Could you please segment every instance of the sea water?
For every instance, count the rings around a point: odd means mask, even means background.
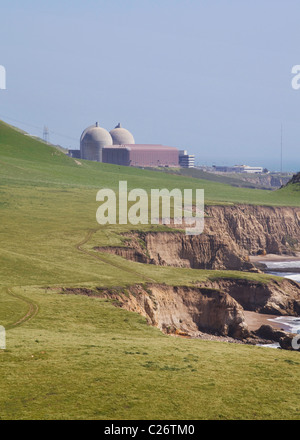
[[[300,260],[298,261],[280,261],[272,262],[274,261],[265,262],[267,261],[262,261],[267,267],[266,273],[272,274],[290,279],[300,283]],[[285,331],[293,333],[300,333],[300,317],[288,316],[282,316],[269,320],[280,324]],[[290,273],[289,269],[294,270]],[[284,271],[286,268],[286,272]],[[280,269],[280,271],[277,270]]]
[[[298,261],[278,261],[274,262],[270,261],[269,262],[265,262],[261,261],[267,266],[267,270],[266,273],[268,273],[288,278],[300,283],[300,260]],[[292,268],[292,272],[288,270]],[[277,270],[280,269],[280,271]]]

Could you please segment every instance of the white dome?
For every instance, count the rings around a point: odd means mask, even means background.
[[[114,145],[118,145],[135,144],[135,141],[133,135],[126,129],[122,127],[121,126],[120,122],[114,129],[110,131],[110,133]]]
[[[107,145],[113,145],[112,137],[106,129],[99,127],[98,122],[96,124],[85,129],[81,135],[80,142],[81,158],[84,159],[102,162],[102,148]]]
[[[105,129],[101,127],[100,128],[97,122],[96,124],[89,127],[84,130],[81,136],[80,141],[81,143],[84,139],[85,141],[106,142],[104,145],[112,145],[112,139],[110,133]]]

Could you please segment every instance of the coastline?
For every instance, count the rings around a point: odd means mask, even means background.
[[[260,255],[250,256],[249,258],[251,263],[260,262],[262,263],[267,262],[287,262],[291,261],[291,262],[295,261],[299,261],[300,263],[300,252],[297,252],[296,255],[284,255],[272,254]]]
[[[275,320],[273,319],[280,317],[277,315],[262,314],[257,312],[247,311],[244,310],[245,321],[250,331],[254,331],[258,329],[261,325],[269,325],[273,327],[274,329],[279,330],[284,330],[282,322],[278,322],[270,321],[270,319]]]
[[[288,255],[278,255],[272,254],[251,256],[250,259],[251,263],[265,273],[271,274],[286,278],[300,283],[300,254],[298,251],[294,256]]]
[[[296,255],[279,255],[275,254],[257,255],[250,255],[249,259],[251,263],[255,263],[260,262],[260,263],[269,262],[276,262],[281,263],[279,262],[296,261],[300,261],[300,252],[297,252]]]

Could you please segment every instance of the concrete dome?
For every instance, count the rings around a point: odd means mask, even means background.
[[[85,129],[82,134],[80,139],[80,143],[81,157],[83,159],[97,161],[102,162],[102,148],[107,145],[112,145],[113,143],[112,138],[108,131],[103,128],[99,127],[98,122],[96,124]]]
[[[114,145],[118,145],[135,144],[135,141],[133,135],[126,129],[122,127],[120,123],[114,128],[114,129],[110,131],[110,134],[112,138],[113,142]]]

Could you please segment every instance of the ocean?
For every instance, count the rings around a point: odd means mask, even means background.
[[[263,263],[267,266],[267,270],[266,273],[269,273],[291,279],[299,283],[300,283],[300,260],[296,261],[275,261],[277,262],[271,261],[261,261],[261,263]]]
[[[300,260],[296,261],[286,261],[260,261],[267,266],[267,270],[264,272],[271,274],[276,275],[290,279],[300,283]],[[282,327],[285,331],[293,333],[300,333],[300,317],[286,316],[282,316],[270,320],[281,324]]]

